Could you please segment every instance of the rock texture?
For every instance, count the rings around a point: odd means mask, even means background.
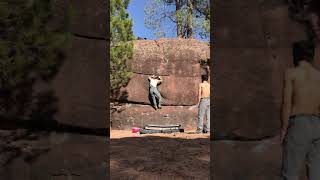
[[[164,99],[163,105],[194,105],[197,103],[198,89],[198,85],[201,81],[200,77],[186,77],[168,76],[164,76],[162,85],[157,86],[162,95]],[[120,96],[122,100],[130,102],[145,104],[150,104],[149,97],[149,88],[148,75],[134,74],[131,78],[128,85],[122,90]]]
[[[107,10],[108,6],[106,1],[98,0],[56,0],[52,1],[52,5],[54,12],[54,17],[51,23],[53,27],[61,25],[61,22],[63,22],[63,19],[70,15],[71,20],[69,28],[71,32],[76,35],[83,36],[87,38],[98,38],[105,39],[107,34],[107,29],[108,23],[106,23]]]
[[[57,112],[54,118],[59,123],[91,128],[104,128],[107,114],[106,108],[107,88],[106,89],[107,65],[105,60],[106,56],[106,48],[108,43],[106,39],[107,28],[106,17],[107,2],[100,0],[82,0],[78,1],[72,0],[57,0],[52,1],[53,17],[51,23],[52,28],[60,26],[64,19],[70,16],[70,23],[67,29],[71,32],[71,37],[65,50],[65,56],[63,64],[55,78],[51,82],[49,87],[44,87],[52,90],[57,98]]]
[[[213,151],[212,164],[213,179],[235,180],[240,179],[253,180],[280,179],[281,161],[281,147],[277,140],[268,138],[278,136],[280,125],[284,73],[285,69],[292,66],[292,42],[307,38],[303,25],[293,21],[289,18],[288,5],[283,1],[277,0],[265,1],[249,0],[245,2],[240,0],[227,1],[219,0],[214,3],[214,11],[215,30],[213,35],[215,39],[213,59],[214,63],[213,71],[215,75],[213,82],[215,88],[214,97],[213,122],[212,121],[215,137],[212,146]],[[217,137],[224,139],[218,141]]]
[[[134,41],[134,52],[132,60],[128,62],[132,69],[134,73],[149,75],[155,74],[156,75],[164,76],[191,77],[200,77],[201,71],[199,64],[199,60],[205,60],[210,58],[209,51],[209,44],[198,40],[192,39],[160,39],[158,40],[138,40]]]
[[[209,43],[193,39],[160,39],[158,40],[137,40],[133,41],[134,45],[133,56],[132,60],[128,61],[128,66],[131,67],[133,74],[127,86],[121,89],[118,101],[127,103],[126,110],[112,113],[111,118],[113,122],[111,128],[122,129],[129,129],[133,126],[143,126],[149,123],[168,124],[181,124],[185,127],[195,127],[196,120],[197,108],[193,107],[197,103],[198,89],[198,85],[201,81],[201,75],[205,73],[200,65],[200,61],[210,59]],[[165,107],[159,111],[154,111],[150,105],[149,88],[148,76],[153,74],[162,76],[163,82],[157,87],[164,98],[162,103]],[[166,117],[167,113],[171,116]]]
[[[64,63],[56,77],[51,83],[57,97],[59,98],[58,103],[59,108],[55,118],[59,123],[69,124],[93,128],[105,128],[106,112],[106,97],[106,86],[105,88],[106,81],[105,77],[107,68],[104,61],[105,57],[106,45],[105,41],[82,38],[77,37],[73,37],[67,50],[67,55]]]
[[[214,54],[215,64],[213,70],[216,75],[214,78],[214,84],[216,88],[214,99],[215,110],[213,119],[216,133],[231,134],[250,138],[254,137],[256,138],[274,135],[278,132],[280,125],[280,110],[282,99],[282,87],[284,70],[288,67],[292,66],[292,42],[306,38],[303,27],[289,19],[288,12],[288,6],[280,1],[257,1],[251,0],[245,3],[238,0],[226,1],[217,1],[215,5],[216,13],[216,42],[214,50]]]
[[[134,103],[150,103],[148,96],[148,76],[153,74],[163,76],[163,83],[159,85],[159,89],[165,99],[164,105],[193,105],[197,103],[198,84],[201,80],[201,75],[203,72],[200,66],[200,61],[210,59],[208,43],[192,39],[160,39],[158,40],[137,40],[133,42],[134,44],[133,56],[132,60],[128,61],[128,65],[134,74],[126,87],[122,89],[119,99]]]
[[[41,110],[49,108],[51,112],[55,112],[54,117],[54,121],[47,121],[41,118],[39,122],[34,122],[35,128],[31,123],[25,122],[9,122],[10,126],[5,126],[6,122],[1,118],[0,142],[0,179],[24,180],[43,180],[47,179],[58,180],[67,180],[74,179],[83,180],[88,179],[105,180],[108,176],[109,165],[108,158],[108,146],[105,137],[107,133],[107,122],[108,112],[106,109],[107,90],[106,86],[107,68],[106,59],[108,43],[106,39],[107,29],[107,2],[103,0],[54,0],[52,6],[54,11],[53,18],[48,27],[54,29],[62,25],[63,20],[66,15],[71,12],[71,23],[69,27],[71,38],[65,50],[66,54],[62,65],[56,77],[47,84],[39,83],[34,87],[35,92],[46,91],[51,92],[54,100],[52,107],[48,105],[43,105]],[[97,128],[104,129],[105,133],[101,135],[96,134]]]
[[[197,117],[197,112],[198,110],[196,106],[164,106],[160,111],[156,111],[148,105],[128,104],[117,112],[113,113],[111,120],[112,120],[112,129],[131,129],[131,127],[142,127],[147,124],[180,124],[186,129],[193,129],[196,127]]]

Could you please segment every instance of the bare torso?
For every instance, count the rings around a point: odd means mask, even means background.
[[[210,84],[206,81],[204,81],[204,82],[200,84],[201,92],[201,98],[210,97]]]
[[[291,115],[304,114],[319,114],[320,112],[320,72],[314,68],[311,65],[306,67],[301,67],[295,68],[290,70],[290,76],[292,77],[293,85],[293,91],[292,104]]]

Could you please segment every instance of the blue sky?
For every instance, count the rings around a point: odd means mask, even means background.
[[[158,39],[154,36],[154,32],[150,29],[146,28],[144,22],[144,8],[147,0],[130,0],[130,3],[128,7],[129,16],[133,19],[133,31],[135,36],[138,37],[150,39]],[[175,24],[172,22],[168,20],[167,21],[167,25],[166,29],[167,31],[166,38],[175,38],[176,36]],[[196,39],[201,39],[196,36],[195,34],[195,36]]]
[[[153,32],[145,27],[144,22],[144,9],[145,1],[147,0],[131,0],[128,9],[129,15],[133,20],[133,31],[135,36],[137,37],[141,37],[149,39],[154,39]]]

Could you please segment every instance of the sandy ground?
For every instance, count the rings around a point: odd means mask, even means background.
[[[210,157],[210,142],[208,134],[192,134],[182,133],[162,134],[142,135],[131,133],[131,131],[127,131],[111,130],[110,135],[110,169],[111,179],[128,179],[165,180],[169,179],[180,180],[192,179],[207,180],[209,179]]]

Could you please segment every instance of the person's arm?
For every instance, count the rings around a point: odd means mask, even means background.
[[[201,97],[201,84],[199,84],[198,93],[198,101],[197,105],[201,104],[200,103]]]
[[[292,75],[289,69],[285,74],[284,92],[284,97],[282,111],[282,119],[281,136],[281,141],[282,141],[286,133],[286,129],[287,131],[289,117],[291,112],[292,102],[293,89],[292,86],[293,86]]]
[[[208,64],[206,67],[206,70],[209,77],[210,75],[210,69]]]
[[[148,76],[148,80],[150,81],[152,77],[150,76]]]

